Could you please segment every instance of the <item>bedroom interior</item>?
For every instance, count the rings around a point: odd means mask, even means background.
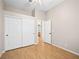
[[[79,59],[79,27],[79,1],[77,0],[0,0],[0,59]]]

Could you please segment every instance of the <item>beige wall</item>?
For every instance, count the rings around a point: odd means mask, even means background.
[[[53,8],[47,12],[48,19],[52,19],[53,21],[53,26],[52,24],[53,32],[53,43],[60,46],[68,49],[75,52],[79,53],[79,0],[65,0],[64,2],[57,6]]]
[[[4,34],[4,29],[3,20],[4,22],[2,14],[3,8],[2,1],[0,0],[0,51],[2,51],[4,46],[4,37],[3,39],[4,35],[3,32]]]
[[[6,6],[5,5],[4,10],[12,12],[19,14],[24,14],[25,15],[32,16],[32,9],[21,10],[19,9],[13,8],[9,6]],[[41,11],[36,9],[35,12],[35,17],[39,18],[40,19],[45,19],[45,12]]]
[[[28,9],[26,10],[22,10],[15,8],[8,6],[3,5],[5,6],[4,9],[5,10],[12,12],[14,12],[27,15],[31,16],[32,14],[31,15],[32,10]]]

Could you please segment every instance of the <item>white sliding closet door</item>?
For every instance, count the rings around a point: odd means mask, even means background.
[[[8,15],[6,15],[5,18],[5,50],[16,49],[14,48],[22,47],[22,24],[21,19],[14,16]]]
[[[23,46],[26,46],[31,45],[35,43],[35,18],[34,18],[30,16],[26,16],[28,17],[24,17],[23,20]]]
[[[47,21],[43,21],[43,26],[42,24],[43,30],[44,41],[51,44],[52,40],[52,33],[51,29],[52,31],[51,26],[52,26],[51,23],[52,23],[51,20],[45,20]]]

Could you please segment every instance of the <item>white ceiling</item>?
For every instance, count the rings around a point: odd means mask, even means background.
[[[41,10],[46,11],[53,7],[54,7],[58,4],[64,1],[65,0],[40,0],[41,4],[42,5],[37,5],[36,8]],[[15,8],[23,10],[21,9],[25,10],[23,9],[29,9],[26,7],[27,1],[28,0],[4,0],[4,4],[5,6],[9,6]]]

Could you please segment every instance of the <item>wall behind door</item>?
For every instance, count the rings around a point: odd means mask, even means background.
[[[52,9],[48,11],[47,16],[48,14],[48,19],[50,19],[50,17],[53,21],[53,26],[52,24],[53,28],[52,26],[53,30],[53,34],[54,32],[53,36],[53,40],[54,42],[53,43],[60,46],[75,52],[78,53],[79,53],[79,0],[67,0],[65,1],[54,8],[52,8]]]

